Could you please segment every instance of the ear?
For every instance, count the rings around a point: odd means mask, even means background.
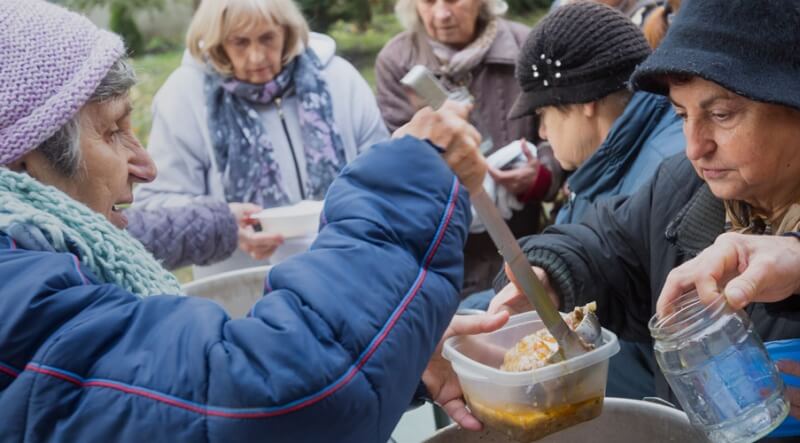
[[[582,113],[587,119],[591,119],[597,115],[598,108],[598,104],[597,100],[592,102],[586,103],[580,105]]]
[[[24,173],[36,179],[41,181],[40,175],[44,172],[42,168],[48,164],[42,155],[35,149],[20,157],[20,158],[8,164],[7,167],[14,172]]]
[[[6,165],[9,170],[19,173],[23,172],[27,172],[27,167],[26,160],[28,153],[20,158]]]

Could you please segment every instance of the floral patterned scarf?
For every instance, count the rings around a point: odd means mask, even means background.
[[[206,75],[205,92],[208,109],[209,132],[218,166],[223,173],[227,201],[254,203],[266,208],[290,204],[278,163],[274,159],[274,148],[260,115],[254,108],[253,104],[267,104],[282,96],[293,87],[299,101],[298,113],[307,175],[302,185],[307,199],[323,200],[328,187],[346,162],[343,142],[334,122],[331,97],[321,73],[322,65],[314,51],[307,49],[285,66],[275,79],[265,84],[252,84],[211,73]]]

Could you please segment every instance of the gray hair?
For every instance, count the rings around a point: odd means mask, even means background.
[[[421,24],[416,7],[417,0],[398,0],[395,5],[395,15],[406,30],[415,31],[420,29]],[[479,20],[487,21],[496,17],[501,16],[507,12],[508,8],[508,4],[503,0],[476,0],[481,2],[481,6],[479,14]]]
[[[36,148],[49,162],[57,172],[67,177],[74,177],[79,168],[81,151],[79,141],[80,136],[79,129],[80,112],[74,116],[63,126]],[[91,103],[102,102],[124,96],[136,84],[136,77],[132,66],[125,59],[119,59],[114,63],[87,102]]]

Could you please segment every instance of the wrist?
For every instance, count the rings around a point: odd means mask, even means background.
[[[421,378],[420,381],[415,391],[410,404],[410,408],[415,408],[420,406],[427,402],[432,402],[431,397],[426,385]]]
[[[798,258],[799,263],[800,261],[800,231],[793,231],[789,232],[782,233],[782,236],[794,238],[794,250],[798,252],[795,253]],[[797,273],[798,278],[793,292],[795,294],[800,294],[800,272]]]
[[[542,200],[547,193],[552,183],[552,174],[550,170],[542,164],[540,162],[537,167],[535,179],[527,191],[517,196],[518,200],[523,203]]]

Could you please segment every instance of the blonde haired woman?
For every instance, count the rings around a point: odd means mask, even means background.
[[[137,199],[148,207],[171,206],[183,203],[192,196],[213,195],[231,202],[253,203],[261,207],[279,207],[307,199],[322,200],[329,185],[345,164],[369,146],[389,137],[370,88],[354,67],[335,54],[335,42],[327,36],[312,33],[296,5],[290,0],[204,0],[195,14],[187,35],[187,52],[181,65],[170,77],[153,100],[153,125],[148,148],[161,173],[157,181],[137,188]],[[240,225],[240,250],[231,259],[209,268],[195,270],[197,276],[264,263],[284,241],[279,235],[267,232],[255,232],[251,226]],[[278,255],[283,256],[305,249],[309,239],[295,239],[280,248]]]
[[[517,57],[530,28],[522,24],[502,19],[508,7],[503,0],[398,0],[395,9],[396,15],[406,30],[387,43],[379,54],[376,63],[377,96],[382,115],[390,130],[405,124],[419,106],[403,87],[399,80],[415,65],[420,64],[429,68],[448,89],[466,88],[475,100],[472,120],[492,146],[485,154],[490,155],[497,149],[522,138],[533,141],[538,139],[535,115],[512,120],[507,117],[520,90],[514,74]],[[537,159],[529,155],[510,170],[489,170],[496,183],[521,203],[513,205],[521,209],[513,212],[509,222],[512,230],[518,237],[538,232],[541,228],[541,201],[554,195],[560,184],[560,170],[549,148],[539,150]],[[465,269],[464,296],[490,288],[493,277],[501,267],[502,261],[486,231],[470,234],[465,250]]]

